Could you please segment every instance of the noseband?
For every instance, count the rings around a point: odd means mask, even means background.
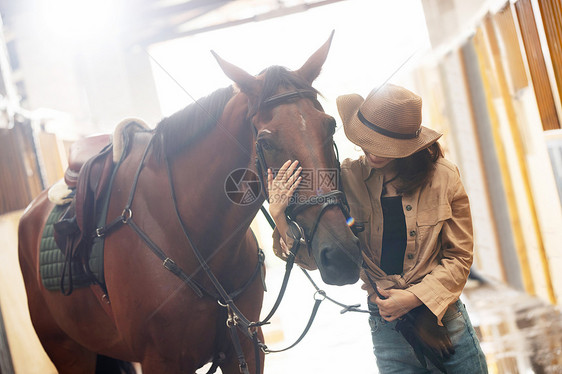
[[[350,217],[349,212],[349,207],[342,187],[340,175],[341,170],[339,160],[339,153],[336,145],[334,141],[335,158],[338,176],[338,189],[330,192],[309,197],[302,202],[298,201],[289,205],[285,210],[285,214],[289,223],[298,227],[298,231],[305,241],[310,251],[312,240],[322,217],[328,208],[335,206],[339,207],[347,221]],[[259,108],[271,108],[283,104],[292,99],[305,97],[316,100],[317,93],[313,90],[296,90],[273,96],[263,101]],[[269,193],[265,179],[268,168],[265,158],[263,149],[260,143],[255,141],[256,153],[256,167],[261,185],[267,200],[269,201]],[[320,210],[308,234],[300,227],[296,221],[297,216],[309,208],[320,205]],[[254,125],[254,132],[257,136],[257,130]]]

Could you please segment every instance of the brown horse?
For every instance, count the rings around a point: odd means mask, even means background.
[[[336,121],[322,111],[311,84],[319,74],[331,44],[331,37],[299,70],[291,71],[274,65],[255,77],[216,56],[222,70],[236,85],[215,92],[160,122],[154,131],[136,133],[131,141],[130,150],[115,175],[107,218],[108,222],[121,215],[134,189],[134,197],[127,215],[177,266],[203,289],[215,291],[215,286],[194,253],[198,252],[227,292],[244,288],[235,300],[236,305],[249,320],[258,322],[264,291],[260,276],[252,277],[258,267],[258,245],[249,227],[264,199],[265,191],[254,199],[238,201],[227,193],[227,182],[233,171],[246,170],[255,175],[266,167],[278,168],[288,159],[298,159],[303,167],[310,170],[333,169],[338,167],[331,140]],[[239,373],[239,364],[225,322],[227,315],[224,307],[205,292],[201,298],[193,288],[169,271],[129,224],[122,224],[105,238],[104,275],[111,311],[90,288],[78,288],[68,296],[44,289],[38,271],[38,250],[42,229],[53,206],[43,193],[34,200],[21,219],[19,230],[19,260],[25,283],[32,322],[43,346],[60,373],[94,373],[102,355],[130,362],[140,362],[144,373],[190,373],[217,357],[221,357],[220,366],[223,373]],[[311,203],[295,218],[306,234],[315,231],[309,239],[310,249],[325,282],[338,285],[353,283],[358,280],[360,255],[358,244],[337,204]],[[251,339],[242,334],[240,340],[251,374],[257,371]],[[298,192],[303,199],[333,192],[313,182],[310,190]],[[256,157],[257,143],[263,156]],[[256,158],[263,162],[256,170]]]

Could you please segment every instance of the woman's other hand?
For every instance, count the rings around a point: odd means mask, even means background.
[[[421,300],[410,291],[399,289],[395,289],[385,290],[378,288],[378,291],[387,299],[381,299],[375,294],[371,296],[379,308],[379,312],[382,318],[390,322],[395,320],[401,317],[416,307],[422,305]]]

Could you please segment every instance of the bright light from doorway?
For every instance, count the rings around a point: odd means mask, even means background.
[[[88,42],[95,39],[101,40],[108,35],[114,30],[115,2],[110,0],[40,0],[40,14],[42,30],[51,36],[52,38],[72,42]]]
[[[314,51],[325,42],[333,29],[335,34],[328,57],[321,75],[313,85],[325,96],[324,109],[340,123],[335,104],[336,96],[349,93],[358,93],[365,97],[371,89],[388,80],[410,86],[410,82],[400,82],[406,72],[416,64],[430,46],[421,0],[348,0],[317,8],[293,15],[243,25],[169,41],[150,47],[149,52],[158,63],[152,65],[163,115],[169,115],[192,102],[191,97],[197,99],[231,83],[221,70],[209,51],[212,49],[225,59],[252,74],[256,74],[269,65],[282,65],[294,70],[298,69]],[[336,138],[342,157],[354,156],[358,152],[345,138],[343,131],[336,131]]]

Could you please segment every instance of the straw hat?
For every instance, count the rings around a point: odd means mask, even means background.
[[[376,156],[388,158],[402,158],[410,156],[418,151],[428,147],[439,139],[442,134],[421,125],[422,113],[422,98],[403,87],[387,84],[381,88],[375,89],[364,100],[359,94],[351,94],[338,97],[336,101],[339,113],[342,119],[345,133],[349,140],[359,146],[364,150]]]

